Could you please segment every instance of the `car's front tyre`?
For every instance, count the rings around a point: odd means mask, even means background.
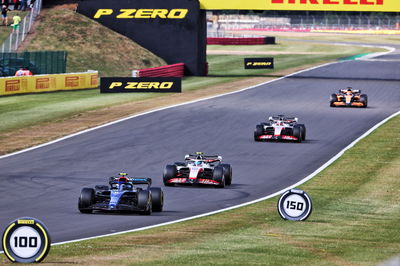
[[[298,124],[298,125],[301,129],[302,141],[305,141],[306,139],[306,128],[304,124]]]
[[[257,125],[255,130],[254,133],[254,140],[256,141],[260,141],[259,137],[262,135],[263,135],[264,131],[264,129],[263,125]]]
[[[165,169],[164,167],[163,178],[163,182],[165,186],[172,186],[175,184],[167,182],[169,181],[169,180],[176,177],[177,173],[177,169],[176,165],[166,165]]]
[[[232,180],[232,168],[230,164],[222,164],[222,165],[224,172],[225,184],[229,186],[230,184],[231,186]]]
[[[222,166],[218,166],[213,169],[213,180],[219,183],[216,187],[220,188],[224,188],[226,183],[225,180],[224,172],[224,168]]]
[[[366,108],[368,105],[368,98],[366,94],[361,94],[360,97],[360,102],[363,103],[363,106],[361,107]]]
[[[92,213],[93,210],[90,208],[95,202],[95,190],[91,188],[83,188],[80,195],[78,202],[78,208],[81,213]]]
[[[143,190],[139,191],[137,196],[138,198],[137,208],[141,209],[141,214],[147,215],[151,215],[152,211],[152,200],[150,191],[146,190]]]
[[[296,124],[293,128],[293,136],[297,138],[297,142],[300,143],[302,142],[302,134],[301,134],[302,132],[301,127],[297,125]]]

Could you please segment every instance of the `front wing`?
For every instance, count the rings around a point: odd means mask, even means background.
[[[349,104],[344,103],[346,102],[340,101],[334,101],[336,102],[332,102],[332,105],[336,107],[344,106],[345,107],[350,107],[348,106],[355,107],[363,107],[366,105],[362,102],[352,102]]]
[[[272,135],[264,134],[256,137],[260,140],[282,140],[297,141],[298,139],[298,138],[293,136],[287,135]]]
[[[221,183],[211,179],[207,179],[195,178],[197,179],[189,178],[172,178],[168,180],[167,179],[167,183],[172,184],[194,184],[213,185],[220,185]]]
[[[88,209],[92,210],[107,211],[144,211],[144,209],[141,209],[136,206],[132,205],[123,204],[119,204],[115,206],[109,206],[109,204],[105,203],[96,203],[87,208]]]

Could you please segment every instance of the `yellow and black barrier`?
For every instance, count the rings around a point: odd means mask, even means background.
[[[75,90],[92,88],[96,88],[99,86],[98,71],[90,71],[86,72],[78,73],[58,74],[40,75],[15,77],[8,77],[0,78],[0,96],[30,93],[46,92],[68,90]]]

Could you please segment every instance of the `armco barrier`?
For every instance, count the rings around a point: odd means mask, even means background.
[[[32,76],[12,77],[8,77],[0,78],[0,96],[30,93],[45,92],[65,90],[74,90],[90,88],[94,88],[98,87],[98,71],[87,71],[89,72],[77,73],[61,74],[39,75]]]
[[[271,44],[275,44],[275,37],[260,37],[240,38],[235,38],[215,37],[208,37],[207,40],[207,44],[212,45],[256,45]]]
[[[184,75],[184,70],[185,64],[183,63],[179,63],[175,64],[152,68],[142,69],[138,70],[134,70],[132,74],[135,77],[183,77]]]

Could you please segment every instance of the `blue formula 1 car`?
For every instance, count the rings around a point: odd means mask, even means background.
[[[110,177],[109,186],[105,185],[96,185],[95,188],[83,188],[80,195],[78,205],[79,211],[82,213],[91,213],[95,210],[100,211],[113,211],[138,212],[142,214],[149,215],[154,211],[157,212],[162,212],[164,201],[164,195],[161,188],[151,187],[152,182],[151,178],[128,178],[126,173],[120,173],[118,177]]]

